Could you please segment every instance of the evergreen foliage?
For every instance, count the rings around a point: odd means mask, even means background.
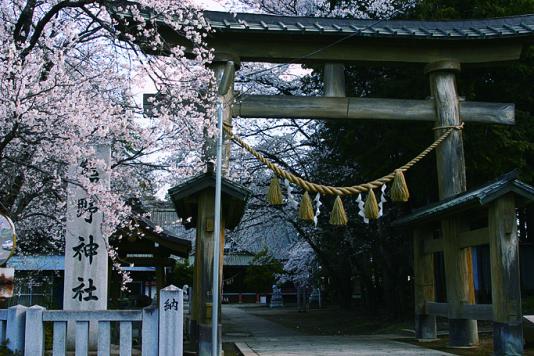
[[[377,223],[363,224],[354,202],[348,199],[344,201],[349,223],[343,232],[323,224],[323,231],[314,242],[319,260],[333,281],[332,286],[344,306],[350,306],[353,287],[361,286],[361,297],[367,311],[375,311],[379,304],[385,305],[390,315],[395,316],[406,312],[406,306],[414,304],[410,301],[412,286],[408,278],[411,274],[411,237],[391,228],[389,223],[402,213],[438,200],[435,157],[431,155],[419,163],[405,175],[410,191],[410,201],[405,204],[388,203],[384,216]],[[530,184],[534,184],[534,99],[531,91],[534,80],[534,47],[525,48],[522,58],[518,62],[485,66],[464,66],[457,77],[459,95],[470,101],[509,102],[516,104],[516,126],[508,126],[468,124],[464,130],[464,141],[468,189],[481,184],[516,168],[520,170],[520,178]],[[404,163],[433,141],[432,123],[408,122],[398,123],[374,121],[333,121],[326,122],[314,138],[318,160],[314,174],[316,181],[327,181],[335,185],[349,185],[378,177]],[[424,64],[403,64],[386,66],[367,66],[355,65],[346,67],[347,96],[362,97],[424,99],[430,95],[428,78],[424,74]],[[423,0],[402,16],[406,18],[434,19],[484,18],[534,13],[534,1],[448,0]],[[534,216],[522,210],[519,215],[523,228],[526,216]]]

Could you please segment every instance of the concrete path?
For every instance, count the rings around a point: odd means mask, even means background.
[[[223,336],[224,341],[232,341],[250,337],[261,338],[283,336],[290,336],[303,335],[298,332],[250,313],[248,311],[259,308],[255,305],[222,305]],[[263,306],[260,308],[266,308]]]
[[[228,342],[234,342],[240,350],[244,356],[330,356],[367,355],[371,356],[396,355],[412,355],[431,356],[452,355],[447,353],[423,348],[395,340],[399,335],[369,335],[347,336],[309,336],[249,313],[256,307],[252,306],[223,305],[222,311],[223,327],[223,341]]]
[[[340,356],[365,355],[372,356],[395,355],[412,355],[429,356],[452,355],[442,352],[423,348],[410,344],[381,337],[369,336],[364,335],[360,336],[301,336],[254,339],[247,339],[235,343],[245,356],[295,356],[299,355],[320,356]]]

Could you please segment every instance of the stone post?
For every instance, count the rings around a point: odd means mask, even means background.
[[[26,313],[25,344],[25,354],[38,356],[39,355],[44,355],[45,345],[44,333],[43,312],[46,309],[37,305],[35,305],[27,309]]]
[[[183,291],[173,285],[171,285],[161,290],[160,290],[159,313],[159,356],[183,356],[183,350]]]
[[[25,328],[26,312],[27,308],[21,305],[17,305],[8,308],[7,328],[6,329],[7,347],[10,351],[15,352],[23,352],[25,343]]]
[[[158,308],[154,306],[150,307],[143,308],[142,335],[142,356],[158,356],[158,352],[159,342],[158,338],[159,330]]]

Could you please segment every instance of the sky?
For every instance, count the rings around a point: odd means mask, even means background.
[[[193,2],[197,4],[202,8],[206,10],[219,11],[226,11],[227,9],[222,5],[221,5],[219,1],[213,0],[193,0]]]

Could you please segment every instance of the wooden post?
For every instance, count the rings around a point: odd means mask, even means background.
[[[491,274],[492,294],[494,342],[494,355],[523,355],[523,347],[522,314],[520,283],[519,248],[516,219],[515,200],[511,192],[491,204],[488,215],[490,250]]]
[[[211,351],[211,306],[212,299],[211,294],[212,280],[214,232],[214,190],[210,189],[206,189],[200,193],[198,204],[197,231],[196,243],[195,276],[193,307],[193,319],[198,328],[198,346],[200,354],[209,354]],[[219,270],[222,277],[222,269],[224,246],[224,219],[221,224],[220,255],[220,265]],[[220,314],[220,305],[214,307],[218,307]]]
[[[437,338],[436,320],[435,316],[427,314],[425,308],[425,301],[435,301],[434,258],[433,254],[424,254],[424,241],[432,239],[432,232],[426,227],[424,228],[416,228],[413,233],[414,265],[414,289],[415,311],[415,331],[417,339],[428,341],[433,340]]]
[[[211,295],[213,276],[212,270],[213,265],[215,198],[214,190],[208,189],[202,192],[198,199],[198,211],[196,241],[196,248],[194,272],[194,280],[192,306],[192,311],[190,329],[190,334],[193,344],[198,346],[200,354],[209,354],[211,349]],[[215,62],[211,67],[218,85],[218,98],[223,104],[223,122],[231,124],[232,118],[232,113],[231,109],[234,97],[233,88],[235,70],[234,61]],[[223,174],[227,174],[230,157],[231,142],[226,137],[223,155]],[[222,271],[224,248],[224,219],[221,224],[220,252],[219,279],[222,283]],[[221,337],[218,337],[219,349],[222,349]],[[212,161],[210,157],[206,156],[206,162]],[[220,305],[214,307],[218,308],[220,321]],[[207,143],[206,146],[214,146],[214,144]],[[219,296],[221,288],[219,285]],[[213,170],[213,165],[209,166]]]
[[[232,106],[234,99],[234,81],[235,67],[233,67],[233,62],[216,62],[212,67],[215,77],[220,89],[219,92],[219,97],[223,103],[223,122],[232,125]],[[223,157],[223,174],[225,175],[228,173],[231,149],[231,142],[225,134]],[[232,64],[232,69],[228,72],[228,63]],[[224,88],[220,87],[224,86]]]
[[[457,236],[458,230],[457,222],[453,219],[446,219],[442,223],[447,296],[447,300],[449,304],[449,346],[470,346],[478,344],[477,320],[460,319],[456,313],[461,307],[461,303],[474,303],[474,290],[472,273],[471,248],[459,249]],[[428,65],[425,70],[429,74],[431,93],[434,98],[436,114],[436,127],[444,127],[435,131],[436,137],[440,136],[447,127],[460,125],[459,102],[456,90],[455,73],[460,70],[460,64],[453,62],[436,62]],[[465,167],[462,132],[458,130],[453,132],[441,145],[436,148],[437,170],[440,200],[464,192],[466,188]]]
[[[156,298],[159,302],[159,294],[161,290],[162,289],[166,287],[165,282],[165,273],[164,266],[160,265],[156,266],[155,274],[156,284]]]
[[[201,284],[200,280],[201,276],[200,272],[201,270],[202,252],[200,249],[201,243],[199,239],[200,238],[200,234],[198,230],[198,222],[197,224],[196,238],[195,245],[195,256],[193,270],[193,285],[191,288],[191,293],[189,297],[190,312],[189,329],[189,336],[191,343],[196,349],[198,345],[198,334],[200,311],[200,306],[201,302],[200,298],[201,288]]]

